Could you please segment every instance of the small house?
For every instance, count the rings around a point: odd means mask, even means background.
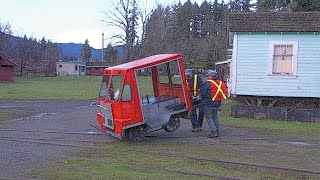
[[[8,57],[6,57],[4,53],[0,52],[0,82],[9,82],[14,81],[14,69],[15,63],[11,61]]]
[[[58,61],[56,67],[57,71],[57,76],[85,76],[85,68],[86,64],[85,62],[75,61],[66,62]]]
[[[276,106],[291,107],[301,109],[318,109],[320,102],[320,13],[315,12],[288,13],[231,13],[229,16],[229,33],[230,44],[232,51],[232,58],[230,66],[230,90],[231,96],[241,98],[244,103],[252,110],[256,106],[262,106],[271,107]],[[290,118],[287,111],[287,113],[275,118],[296,119]],[[268,116],[268,112],[263,113],[257,112],[268,118],[273,118]],[[272,109],[275,113],[279,110]],[[242,109],[237,112],[244,112]],[[319,116],[319,111],[315,113]],[[320,121],[319,117],[315,118]]]

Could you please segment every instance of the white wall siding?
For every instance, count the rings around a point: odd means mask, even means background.
[[[268,96],[300,97],[320,97],[320,34],[305,34],[307,33],[294,34],[284,33],[282,34],[278,33],[269,34],[259,33],[237,33],[237,46],[236,65],[236,73],[235,86],[236,88],[234,94],[239,95]],[[270,59],[269,55],[270,51],[269,44],[273,41],[297,41],[298,46],[297,67],[297,75],[292,77],[280,76],[270,76]]]

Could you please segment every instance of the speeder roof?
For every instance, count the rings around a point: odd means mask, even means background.
[[[138,60],[115,66],[110,67],[105,70],[122,70],[135,69],[139,69],[152,66],[156,64],[164,63],[171,60],[178,59],[182,57],[181,54],[157,54],[159,55],[155,55]]]

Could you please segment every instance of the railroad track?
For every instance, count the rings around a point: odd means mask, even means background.
[[[204,162],[208,162],[224,164],[233,165],[250,167],[259,169],[260,168],[272,170],[285,171],[289,172],[293,172],[303,174],[305,174],[320,175],[320,171],[316,170],[301,169],[297,168],[293,168],[282,166],[276,166],[264,164],[252,163],[235,161],[227,160],[215,159],[205,158],[190,156],[180,155],[169,153],[141,152],[142,151],[131,150],[125,149],[127,150],[119,150],[117,151],[127,152],[129,151],[139,153],[143,153],[156,156],[156,155],[161,156],[176,158],[199,161]]]
[[[244,166],[248,167],[261,168],[274,170],[278,170],[292,172],[307,174],[313,174],[320,175],[320,171],[294,168],[285,167],[268,165],[264,164],[251,163],[234,161],[222,160],[217,159],[201,158],[189,156],[185,156],[166,153],[152,153],[144,152],[153,155],[159,155],[168,157],[168,156],[176,158],[181,158],[191,160],[211,162],[215,163],[219,163]],[[8,137],[0,137],[0,141],[2,140],[20,142],[35,143],[52,145],[61,146],[77,147],[84,148],[100,148],[102,147],[94,146],[73,145],[71,144],[59,143],[44,141],[42,140],[46,140],[48,139],[43,139],[35,140],[31,138],[32,140],[23,140],[15,139]],[[109,142],[98,141],[94,141],[97,143],[107,143]],[[79,142],[88,142],[87,140],[83,141],[79,140],[76,141]],[[73,141],[71,140],[59,140],[62,141]],[[123,151],[127,153],[128,150]]]
[[[34,130],[24,130],[8,129],[0,129],[0,133],[1,131],[4,132],[17,132],[34,133],[41,133],[58,134],[74,134],[91,135],[106,135],[106,133],[100,132],[101,133],[95,132],[79,132],[73,131],[75,132],[71,131],[67,132],[63,131],[47,130],[42,131]]]
[[[179,156],[171,154],[165,153],[148,153],[153,155],[172,156],[176,158],[182,158],[191,160],[211,162],[244,166],[259,169],[259,168],[276,170],[279,171],[287,171],[305,175],[320,175],[320,171],[309,170],[293,168],[284,167],[267,165],[242,162],[211,159],[203,158],[199,158],[187,156]],[[244,178],[235,177],[222,175],[211,173],[184,170],[173,168],[162,167],[156,166],[146,165],[134,163],[127,164],[128,165],[133,167],[137,167],[146,169],[150,169],[162,171],[171,172],[189,175],[208,177],[213,177],[219,179],[244,180]],[[9,152],[13,153],[26,154],[34,156],[43,156],[47,157],[48,156],[62,158],[77,160],[84,161],[90,161],[98,163],[110,163],[123,165],[123,163],[120,163],[113,160],[105,160],[93,158],[85,158],[73,156],[68,156],[48,154],[43,154],[31,152],[21,151],[13,151],[5,149],[0,149],[2,151]]]
[[[197,176],[206,177],[213,177],[217,179],[242,180],[246,180],[247,179],[236,177],[228,176],[210,173],[208,173],[192,171],[170,168],[155,166],[146,165],[134,163],[132,163],[126,164],[128,163],[124,164],[135,168],[137,167],[145,169],[149,169],[161,171],[178,173],[181,174]],[[0,151],[8,152],[12,153],[25,154],[34,156],[38,156],[62,158],[77,160],[82,161],[89,161],[97,163],[106,163],[111,164],[109,163],[123,165],[123,163],[120,163],[113,160],[105,160],[93,158],[84,158],[73,156],[58,155],[48,154],[43,154],[31,152],[21,151],[15,151],[4,149],[0,149]],[[6,179],[14,179],[16,178],[4,177],[0,177],[1,180],[1,178]],[[19,179],[21,178],[17,178],[15,179]],[[36,180],[38,179],[34,179],[32,180]]]
[[[6,133],[6,134],[2,136],[0,134],[0,141],[9,141],[14,142],[29,143],[42,144],[58,146],[74,147],[85,148],[100,148],[99,145],[109,143],[114,141],[104,141],[92,140],[84,139],[86,140],[72,139],[68,139],[56,137],[44,138],[38,137],[42,135],[40,135],[35,138],[29,137],[24,137],[22,133],[26,133],[25,136],[29,133],[36,134],[49,134],[68,135],[85,136],[106,136],[106,134],[105,133],[95,132],[71,132],[48,130],[37,131],[35,130],[24,130],[4,129],[0,129],[0,132],[18,132],[20,133],[18,137],[13,135],[11,136]],[[91,144],[89,145],[82,145],[86,143],[90,143]],[[91,145],[92,144],[97,145],[95,146]]]
[[[0,141],[4,141],[19,142],[29,143],[44,144],[48,145],[63,146],[71,147],[86,148],[101,148],[97,146],[91,146],[81,145],[73,144],[61,143],[50,141],[52,142],[40,140],[25,140],[10,138],[1,138],[0,136]],[[59,140],[62,141],[64,140]]]
[[[272,171],[283,171],[291,173],[305,174],[320,175],[320,171],[286,167],[280,166],[276,166],[264,164],[251,163],[234,161],[215,159],[203,158],[165,153],[143,152],[152,155],[156,155],[190,160],[214,163],[226,164],[229,165],[242,166],[260,169],[268,169]],[[8,136],[0,136],[0,141],[9,141],[31,143],[46,144],[50,145],[59,146],[64,146],[86,148],[102,148],[98,146],[91,146],[77,145],[65,143],[60,142],[68,142],[91,143],[95,143],[97,144],[110,143],[105,141],[87,140],[60,139],[44,138],[30,138],[28,137],[16,138]],[[107,135],[104,133],[90,133],[88,134],[80,132],[67,132],[47,130],[48,131],[35,131],[25,130],[21,131],[9,129],[0,129],[0,131],[12,131],[32,133],[49,133],[60,134],[93,135]],[[214,174],[194,172],[175,169],[169,169],[157,167],[153,167],[150,169],[155,169],[159,168],[158,170],[170,171],[179,173],[196,175],[220,178],[225,177]],[[154,138],[188,138],[190,137],[177,136],[173,137],[169,136],[163,136],[165,137],[151,135],[147,137]],[[80,160],[85,160],[102,161],[98,159],[78,158],[79,157],[60,156],[63,158],[72,158]],[[245,140],[262,140],[259,138],[246,138]],[[129,150],[118,150],[125,152],[132,151],[136,150]],[[234,177],[228,177],[228,179],[232,179]],[[25,153],[21,151],[16,153]],[[238,177],[233,179],[239,179]]]

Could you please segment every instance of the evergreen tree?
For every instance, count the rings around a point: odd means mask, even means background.
[[[118,52],[117,51],[111,44],[110,42],[107,46],[106,50],[106,54],[105,58],[106,62],[108,62],[113,65],[116,63],[117,55]]]
[[[258,0],[257,3],[258,12],[259,11],[266,12],[275,11],[277,7],[277,0]]]
[[[230,11],[235,12],[250,12],[254,5],[252,0],[232,0],[229,2],[230,10]]]
[[[318,0],[293,0],[293,2],[291,2],[291,3],[293,7],[291,8],[295,11],[306,11],[304,12],[311,11],[320,11],[320,1]]]
[[[202,15],[201,26],[201,30],[202,37],[206,37],[204,36],[209,35],[211,30],[212,30],[213,26],[213,18],[211,10],[211,5],[206,1],[205,1],[201,4],[200,9],[200,11]]]
[[[91,48],[89,44],[89,40],[87,39],[86,39],[82,49],[81,52],[81,56],[83,61],[88,62],[90,60],[91,56]]]
[[[202,21],[202,14],[200,10],[200,8],[196,2],[195,2],[192,7],[192,12],[193,16],[191,22],[191,29],[193,37],[201,37]]]
[[[142,47],[142,52],[145,56],[149,56],[149,55],[161,53],[164,49],[165,40],[167,39],[168,23],[169,22],[171,22],[170,19],[171,14],[169,13],[171,12],[170,7],[164,8],[160,5],[157,6],[157,7],[150,16],[146,23],[146,35],[141,45]]]

